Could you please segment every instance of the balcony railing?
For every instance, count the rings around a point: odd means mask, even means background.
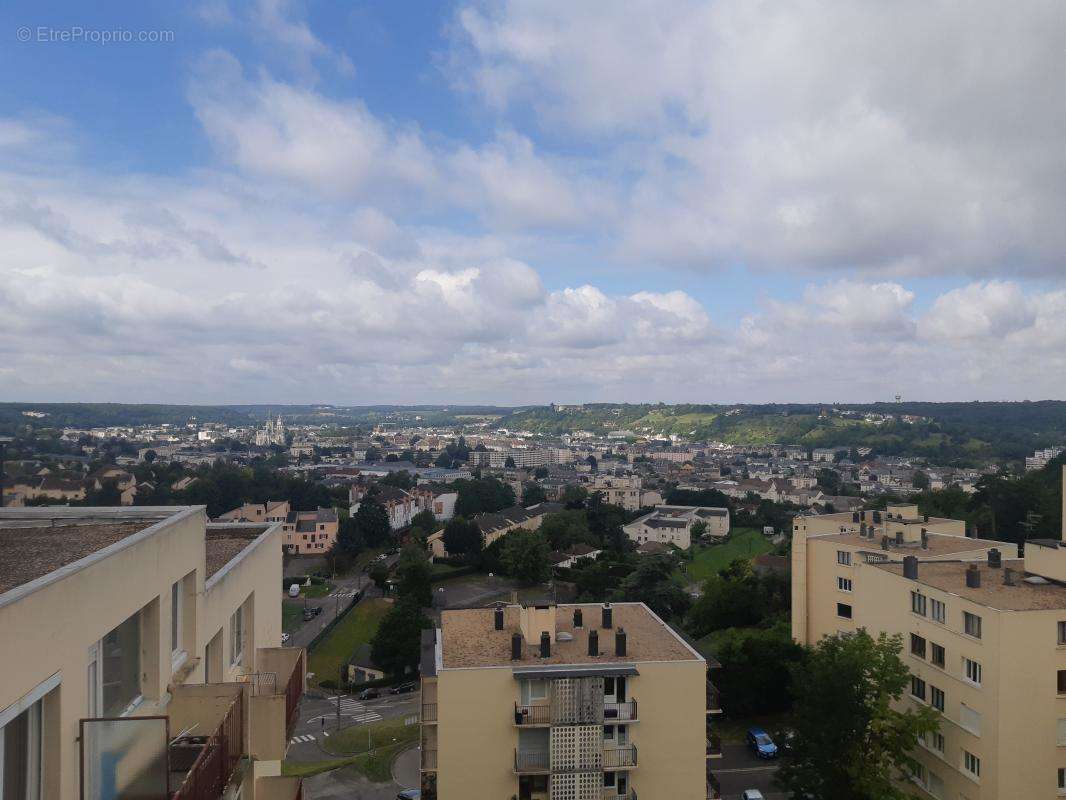
[[[545,773],[549,771],[549,755],[548,751],[536,750],[523,750],[515,749],[515,755],[514,768],[516,773],[522,774],[535,773]]]
[[[706,754],[708,758],[720,758],[722,754],[721,736],[715,733],[708,732],[706,743]]]
[[[424,771],[433,771],[437,769],[437,750],[434,748],[429,748],[423,747],[421,751],[421,769]]]
[[[285,691],[286,702],[287,735],[291,735],[298,718],[298,707],[304,691],[306,670],[306,651],[302,650],[289,678]]]
[[[706,686],[706,706],[708,713],[722,713],[720,690],[708,679]]]
[[[631,788],[626,792],[618,794],[617,787],[603,787],[602,800],[637,800],[637,794],[635,790]]]
[[[612,703],[604,702],[604,719],[606,722],[617,721],[634,721],[638,720],[637,703],[636,699],[628,701]]]
[[[605,748],[603,754],[603,765],[604,769],[613,769],[633,767],[637,766],[637,749],[635,745],[628,745],[619,747]]]
[[[437,721],[437,711],[438,707],[436,703],[422,703],[421,708],[421,721],[424,723]]]
[[[552,720],[551,713],[551,707],[548,705],[520,705],[516,703],[514,711],[514,720],[516,725],[523,726],[546,725],[550,725]]]
[[[707,777],[707,800],[721,800],[721,787],[719,779],[708,770]]]
[[[244,695],[240,691],[233,699],[220,724],[204,744],[179,789],[173,796],[171,800],[218,800],[229,783],[244,752]]]

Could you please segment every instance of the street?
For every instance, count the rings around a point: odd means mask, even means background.
[[[767,800],[787,800],[787,795],[775,787],[773,782],[778,766],[777,760],[769,761],[756,758],[745,744],[723,744],[723,758],[710,762],[712,771],[720,781],[723,800],[738,800],[745,789],[759,789]]]
[[[364,724],[388,718],[402,717],[411,719],[416,725],[419,712],[419,694],[417,691],[400,695],[386,695],[375,700],[359,701],[348,695],[336,695],[321,699],[306,694],[301,703],[299,719],[293,733],[287,758],[296,761],[315,761],[333,757],[325,752],[320,746],[321,742],[337,729],[339,718],[341,728],[347,728],[355,724]]]

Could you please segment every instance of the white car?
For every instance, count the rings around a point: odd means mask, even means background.
[[[284,644],[288,642],[290,637],[291,636],[287,633],[283,632],[281,635],[281,643]]]
[[[297,583],[292,583],[289,588],[288,593],[291,598],[295,598],[299,597],[300,591],[300,585]]]
[[[764,796],[759,789],[746,789],[741,796],[741,800],[764,800]]]

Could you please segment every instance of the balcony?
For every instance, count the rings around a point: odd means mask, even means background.
[[[549,772],[549,765],[550,761],[548,751],[544,750],[521,750],[516,748],[514,758],[514,771],[519,774],[545,774]]]
[[[302,777],[265,776],[258,778],[255,782],[255,800],[302,800]]]
[[[709,714],[721,714],[722,712],[720,691],[709,679],[706,684],[706,709]]]
[[[631,788],[626,792],[622,793],[618,793],[616,787],[604,787],[601,796],[602,800],[637,800],[637,794],[635,790]]]
[[[612,722],[634,722],[638,720],[637,703],[636,699],[624,702],[604,703],[604,721],[608,724]]]
[[[243,687],[237,683],[174,687],[173,699],[168,707],[171,735],[177,732],[169,747],[170,773],[186,772],[171,800],[218,800],[232,779],[241,761],[247,754],[245,744],[245,696]]]
[[[637,766],[637,749],[635,745],[626,745],[617,747],[605,748],[603,752],[603,768],[607,770],[612,770],[632,768]]]
[[[708,731],[706,742],[706,756],[708,759],[717,758],[722,758],[722,752],[721,737],[717,734]]]
[[[299,704],[304,690],[306,670],[306,654],[304,649],[287,648],[261,648],[257,650],[256,664],[258,671],[245,677],[244,681],[250,685],[250,752],[256,758],[262,760],[281,760],[284,756],[299,714]]]
[[[437,758],[438,752],[436,748],[428,748],[423,746],[421,750],[421,764],[420,769],[424,772],[434,772],[437,768]]]
[[[421,706],[421,723],[437,723],[437,703],[427,703],[423,702]]]
[[[516,726],[528,727],[543,726],[550,726],[552,721],[551,708],[549,705],[520,705],[516,703],[514,711],[514,722]]]

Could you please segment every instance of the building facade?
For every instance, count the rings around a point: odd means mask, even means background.
[[[1054,797],[1066,794],[1066,540],[1037,540],[1026,543],[1024,557],[1017,559],[1014,543],[968,538],[963,521],[921,517],[914,506],[890,506],[887,511],[800,517],[794,521],[792,567],[794,638],[809,645],[827,635],[864,629],[875,635],[882,631],[903,636],[903,659],[913,676],[901,706],[929,705],[940,712],[940,731],[927,737],[914,754],[920,765],[912,778],[922,796],[948,800],[1010,800],[1028,797]]]
[[[243,797],[255,800],[292,800],[300,795],[300,780],[280,776],[280,767],[304,685],[304,650],[280,647],[281,622],[278,596],[281,573],[280,525],[208,524],[203,507],[5,509],[0,512],[0,634],[7,654],[0,684],[0,741],[7,756],[0,763],[4,797],[63,800],[132,797],[178,800]]]
[[[426,800],[486,800],[511,797],[520,800],[597,800],[644,797],[702,798],[707,796],[707,662],[642,603],[607,605],[514,606],[443,611],[440,629],[424,632],[422,666],[422,797]]]
[[[729,510],[725,508],[659,505],[652,512],[643,516],[624,526],[623,530],[629,538],[639,546],[649,543],[672,545],[684,550],[690,548],[693,528],[697,523],[703,523],[705,527],[705,536],[724,538],[730,532],[730,519]]]

